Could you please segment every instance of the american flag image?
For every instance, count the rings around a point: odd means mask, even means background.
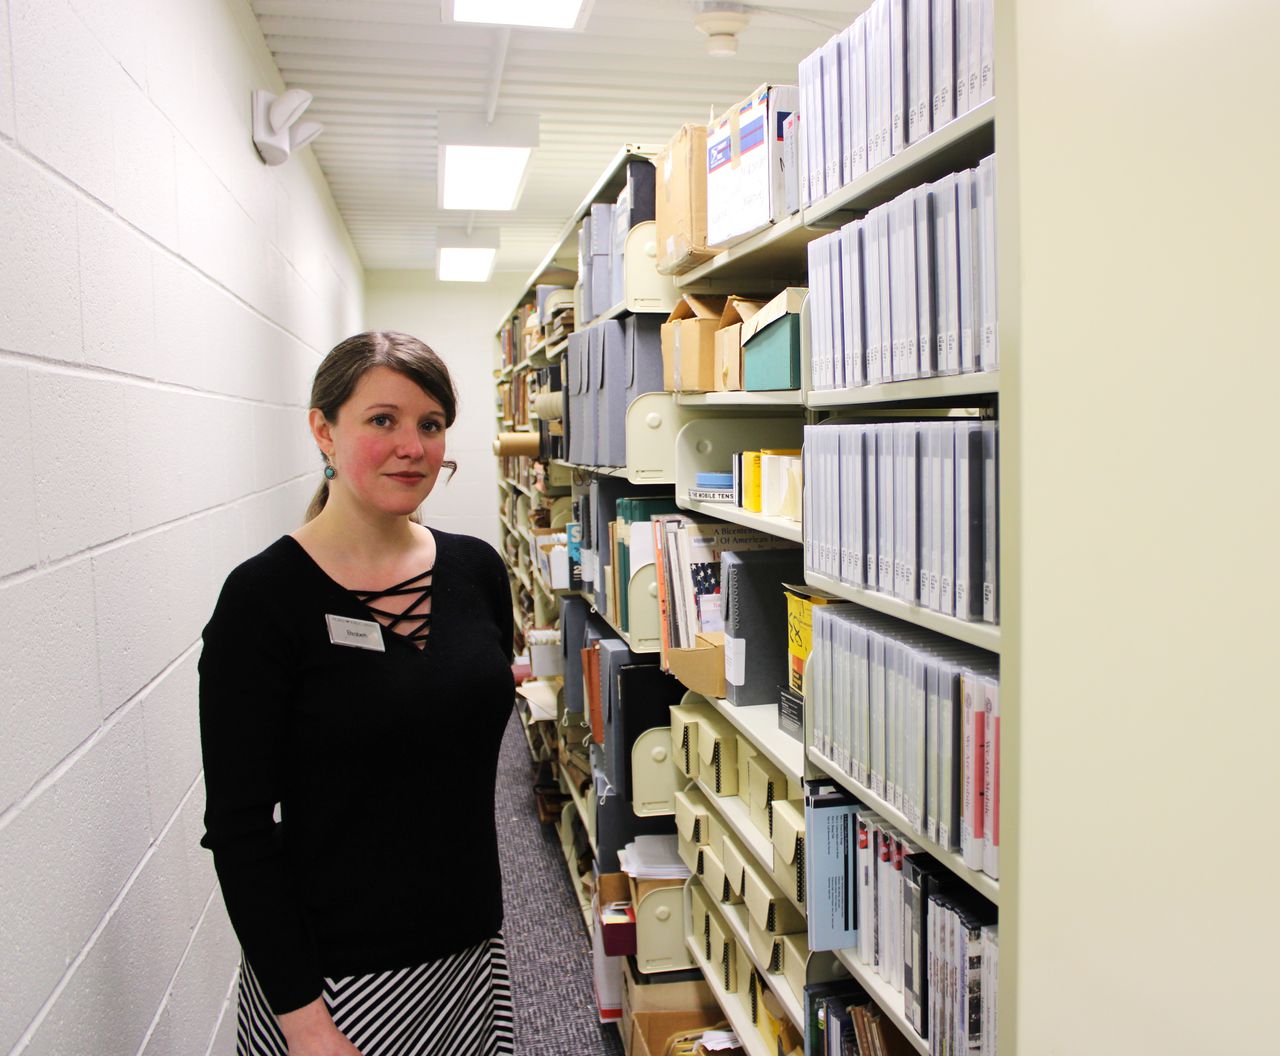
[[[698,604],[701,611],[701,597],[710,594],[720,594],[719,576],[720,572],[720,565],[718,561],[694,563],[690,565],[690,569],[695,595],[699,600]]]

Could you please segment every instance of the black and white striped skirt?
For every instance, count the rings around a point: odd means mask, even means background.
[[[514,1052],[512,1000],[504,941],[501,934],[461,953],[410,968],[374,974],[325,980],[324,998],[336,1026],[364,1056],[509,1056]],[[238,991],[237,1056],[287,1056],[287,1043],[248,963],[242,959]]]

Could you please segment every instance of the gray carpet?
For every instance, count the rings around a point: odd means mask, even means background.
[[[591,948],[554,827],[539,823],[533,797],[531,757],[514,711],[504,737],[497,778],[496,816],[504,883],[505,917],[504,932],[510,964],[515,1012],[516,1056],[622,1056],[623,1051],[616,1027],[599,1023],[593,993]]]

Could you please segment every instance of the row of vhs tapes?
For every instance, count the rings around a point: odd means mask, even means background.
[[[911,830],[947,850],[958,851],[967,867],[999,878],[1000,705],[998,664],[994,655],[859,606],[838,604],[814,606],[813,619],[812,689],[806,694],[813,716],[811,745],[856,783],[881,797],[905,818]]]
[[[854,22],[800,62],[798,76],[804,139],[799,158],[799,191],[802,206],[813,204],[994,96],[994,0],[876,0]]]
[[[998,487],[998,426],[994,420],[943,419],[939,420],[806,426],[803,453],[803,535],[806,570],[966,621],[999,623]]]
[[[995,156],[989,156],[976,167],[909,190],[842,228],[809,243],[811,388],[822,391],[943,375],[996,370],[999,362],[995,200],[996,188]]]

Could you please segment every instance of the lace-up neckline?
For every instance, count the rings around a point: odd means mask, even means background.
[[[375,591],[355,590],[351,591],[366,607],[385,628],[411,641],[420,649],[424,648],[430,630],[431,612],[428,606],[432,593],[432,568],[383,590]],[[387,599],[408,596],[412,599],[405,608],[397,612],[378,607],[375,603]],[[401,629],[401,624],[406,625],[406,629]]]

